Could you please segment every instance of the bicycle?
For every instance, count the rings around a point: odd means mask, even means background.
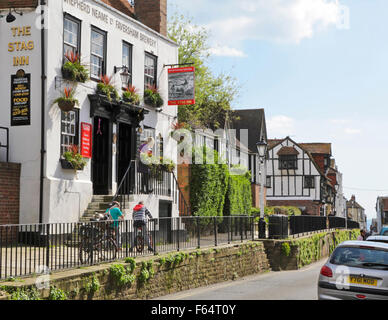
[[[119,249],[115,239],[115,235],[114,231],[111,227],[111,223],[114,221],[105,221],[98,219],[93,219],[90,225],[81,226],[80,230],[81,242],[79,246],[79,257],[81,264],[92,264],[96,263],[100,261],[107,261],[116,259],[117,253]]]
[[[135,240],[135,245],[137,253],[143,253],[144,249],[145,241],[143,234],[143,227],[146,225],[134,225],[136,231]],[[149,231],[148,234],[149,232],[148,238],[149,236],[149,244],[151,244],[153,243],[152,238],[152,236]]]

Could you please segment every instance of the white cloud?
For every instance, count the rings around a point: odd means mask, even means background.
[[[242,51],[238,49],[233,48],[226,46],[216,46],[214,47],[209,49],[210,56],[211,55],[217,56],[232,57],[246,57],[246,54]]]
[[[332,27],[339,27],[344,20],[344,7],[336,0],[218,0],[209,1],[199,0],[191,2],[184,0],[171,0],[172,2],[180,5],[182,9],[195,16],[198,23],[206,27],[212,34],[215,42],[221,45],[235,48],[245,40],[265,40],[277,42],[298,44],[304,39],[311,38],[316,34]]]
[[[361,132],[361,130],[359,129],[347,128],[343,131],[347,134],[350,135],[360,134]]]
[[[287,136],[290,136],[295,134],[295,123],[294,119],[291,118],[283,115],[277,115],[279,116],[274,116],[268,119],[267,122],[267,128],[268,136],[272,138],[283,138]]]

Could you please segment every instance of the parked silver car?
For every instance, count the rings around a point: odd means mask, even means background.
[[[367,241],[379,242],[388,243],[388,236],[374,235],[373,236],[369,236],[366,240]]]
[[[318,282],[318,300],[324,300],[388,300],[388,244],[379,242],[365,241],[345,241],[337,247],[321,270]]]

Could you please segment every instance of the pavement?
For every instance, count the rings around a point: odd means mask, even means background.
[[[236,280],[181,292],[157,298],[153,300],[317,300],[317,285],[320,269],[328,259],[324,259],[299,270],[292,271],[269,272],[264,274],[249,276]]]

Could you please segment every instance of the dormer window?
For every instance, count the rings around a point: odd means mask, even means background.
[[[297,158],[299,153],[295,148],[286,146],[288,147],[282,147],[277,154],[279,157],[279,169],[282,170],[295,170],[298,168],[297,163]]]
[[[298,168],[297,165],[297,155],[283,155],[279,156],[279,169],[282,170],[295,170]]]

